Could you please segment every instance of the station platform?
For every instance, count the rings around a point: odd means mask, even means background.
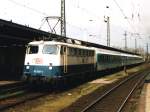
[[[0,86],[13,84],[19,83],[21,81],[10,81],[4,80],[6,81],[0,81]]]
[[[143,89],[141,93],[140,99],[138,103],[138,107],[137,112],[150,112],[150,72],[149,74],[146,78],[145,83]]]

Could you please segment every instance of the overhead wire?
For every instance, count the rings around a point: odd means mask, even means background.
[[[40,14],[45,15],[43,16],[47,16],[49,15],[44,12],[42,12],[38,10],[27,6],[27,5],[17,2],[14,0],[7,0],[10,2],[14,4],[25,8],[32,11],[37,13]]]
[[[76,5],[72,2],[70,2],[74,8],[76,8],[82,11],[83,12],[93,16],[100,20],[103,19],[101,17],[91,11],[89,11],[89,10],[85,8],[80,6],[79,4],[79,0],[77,1],[78,3]]]
[[[17,2],[14,0],[7,0],[10,1],[12,3],[22,7],[27,8],[27,9],[37,13],[40,14],[45,15],[43,16],[47,16],[49,15],[44,12],[42,12],[36,9],[30,7],[24,4]],[[133,28],[135,32],[135,29],[134,26],[131,24],[123,10],[119,4],[116,0],[113,0],[121,12],[124,18],[127,19],[128,24],[132,27],[130,28]],[[88,14],[95,16],[97,19],[103,19],[99,17],[99,16],[88,10],[79,6],[79,2],[77,7],[76,5],[77,9],[78,8],[82,11],[87,13]],[[71,3],[72,3],[72,2],[71,1]],[[74,7],[74,4],[73,5]]]
[[[88,17],[92,19],[87,20],[90,21],[94,21],[92,20],[96,21],[95,20],[97,21],[102,20],[104,19],[102,18],[96,14],[89,10],[85,8],[80,6],[79,4],[79,0],[77,0],[77,3],[75,4],[72,2],[70,2],[74,8],[76,8],[85,13],[92,16],[92,18],[90,16]],[[69,23],[69,25],[79,29],[84,30],[84,32],[87,32],[87,35],[90,35],[89,30],[88,32],[87,28],[80,28],[79,26],[73,25]],[[94,18],[93,20],[93,16],[97,18],[96,19]]]
[[[115,4],[116,4],[123,16],[127,21],[130,26],[133,30],[135,32],[136,32],[135,28],[131,23],[128,18],[124,12],[124,11],[116,0],[113,0]]]
[[[124,18],[126,19],[131,28],[132,28],[134,32],[136,32],[135,28],[128,19],[125,13],[124,12],[124,11],[116,0],[113,0],[119,9]],[[95,17],[98,19],[102,19],[102,18],[90,11],[86,9],[79,6],[79,2],[76,7],[71,1],[71,5],[72,3],[74,7],[77,8],[78,8],[82,11]]]

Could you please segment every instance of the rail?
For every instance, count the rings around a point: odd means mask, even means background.
[[[117,91],[118,88],[122,88],[120,87],[126,83],[129,83],[129,86],[132,80],[134,81],[132,82],[136,83],[132,85],[134,85],[130,91],[128,93],[125,98],[121,98],[125,100],[121,101],[121,104],[117,104],[120,105],[119,108],[116,109],[115,112],[121,112],[121,111],[124,107],[130,97],[139,84],[139,83],[143,82],[142,81],[147,75],[150,71],[147,71],[143,73],[137,74],[133,74],[135,75],[130,76],[126,79],[122,81],[118,84],[110,89],[111,90],[106,91],[106,92],[91,103],[82,110],[79,112],[90,112],[91,110],[93,111],[94,106],[95,108],[94,112],[95,110],[96,112],[96,107],[95,107],[97,104],[102,102],[102,99],[103,100],[107,99],[107,97],[114,97],[115,96],[111,96],[111,93],[115,91]],[[140,75],[142,74],[142,76]],[[110,99],[112,98],[109,98]],[[104,103],[104,101],[103,102]]]

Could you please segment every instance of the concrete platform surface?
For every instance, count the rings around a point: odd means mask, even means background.
[[[9,84],[19,83],[21,81],[9,81],[5,80],[7,81],[0,81],[0,86],[6,85]]]
[[[146,78],[145,83],[143,89],[141,93],[140,99],[138,105],[137,112],[150,112],[150,73]]]

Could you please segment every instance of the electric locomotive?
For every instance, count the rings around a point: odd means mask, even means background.
[[[51,81],[51,82],[56,80],[61,79],[65,77],[72,77],[78,74],[86,72],[93,72],[95,67],[96,61],[94,57],[95,57],[95,52],[93,48],[91,48],[79,45],[75,45],[66,43],[51,41],[36,41],[34,42],[30,42],[27,47],[25,59],[24,70],[23,77],[24,79],[28,79],[33,81],[38,79],[46,81]]]

